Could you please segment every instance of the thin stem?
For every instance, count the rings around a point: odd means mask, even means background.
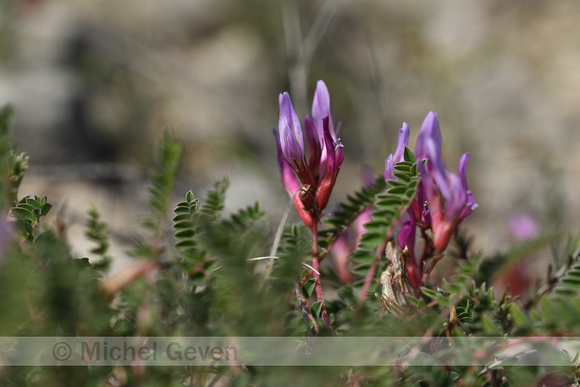
[[[321,253],[319,251],[318,256],[318,262],[320,265],[324,259],[331,251],[334,246],[335,242],[343,235],[346,230],[346,227],[345,229],[338,232],[328,246],[325,252]],[[310,277],[313,273],[313,271],[309,269],[309,272],[304,275],[301,279],[299,283],[301,287]]]
[[[275,255],[278,249],[286,221],[288,217],[290,211],[292,207],[296,196],[300,190],[295,190],[297,191],[293,194],[288,203],[277,230],[269,257],[271,257],[268,263],[263,277],[258,288],[260,290],[263,286],[271,274],[272,273],[275,259]]]
[[[314,222],[311,228],[313,245],[312,246],[312,266],[314,270],[312,273],[316,281],[315,288],[317,300],[321,302],[321,315],[325,324],[330,331],[334,333],[326,308],[323,295],[320,277],[319,272],[318,241],[318,226],[317,222]]]

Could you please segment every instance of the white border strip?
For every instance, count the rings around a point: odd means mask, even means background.
[[[499,337],[437,338],[415,337],[317,337],[309,347],[308,339],[300,337],[0,337],[0,366],[127,366],[132,365],[155,366],[231,366],[235,365],[256,366],[484,366],[569,366],[563,351],[567,351],[572,357],[580,351],[580,337],[521,337],[513,338]]]

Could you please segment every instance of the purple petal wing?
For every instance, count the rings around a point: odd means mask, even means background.
[[[312,107],[312,117],[315,125],[318,131],[319,137],[323,138],[323,119],[328,116],[329,118],[329,127],[330,133],[333,139],[336,140],[336,136],[332,119],[330,112],[330,100],[329,93],[327,87],[323,81],[319,80],[315,91]]]
[[[398,143],[396,151],[394,155],[394,162],[400,162],[404,160],[404,150],[406,146],[408,146],[410,131],[409,127],[407,123],[403,123],[402,129],[399,129],[398,136]]]
[[[385,170],[384,175],[385,181],[390,180],[394,180],[396,179],[393,174],[394,165],[395,165],[393,158],[393,154],[390,154],[385,161]]]
[[[299,169],[303,161],[305,162],[303,139],[300,123],[298,117],[293,108],[289,95],[285,91],[279,99],[280,105],[279,128],[281,149],[285,159]]]
[[[326,207],[340,167],[344,158],[344,155],[341,144],[332,139],[329,128],[329,118],[327,117],[323,120],[324,126],[324,138],[327,155],[325,170],[321,170],[318,185],[315,196],[316,202],[320,212]]]
[[[282,182],[287,192],[291,196],[300,188],[300,184],[292,169],[288,163],[283,156],[278,132],[273,129],[273,133],[276,141],[278,158],[278,162],[281,173]]]
[[[423,159],[427,157],[427,140],[429,139],[434,142],[438,149],[438,153],[441,154],[442,142],[442,138],[439,125],[437,114],[433,112],[429,112],[424,121],[420,132],[418,136],[416,145],[415,154],[416,158],[419,160]]]

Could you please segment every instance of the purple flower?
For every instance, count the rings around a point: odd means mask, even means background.
[[[437,113],[429,112],[424,121],[417,139],[415,151],[415,155],[417,160],[428,158],[427,152],[428,142],[432,142],[436,149],[441,153],[442,145],[442,138],[438,121]]]
[[[278,160],[281,172],[283,185],[291,197],[300,189],[300,193],[295,197],[294,204],[302,220],[309,227],[319,220],[321,211],[326,207],[340,167],[344,159],[344,155],[340,141],[336,136],[330,112],[330,102],[328,90],[323,81],[318,81],[312,108],[312,118],[306,115],[305,122],[305,135],[310,159],[306,161],[302,131],[298,117],[293,108],[289,94],[285,92],[279,96],[280,113],[279,122],[279,132],[274,131],[278,150]]]
[[[403,123],[402,129],[399,129],[398,136],[398,143],[397,148],[394,154],[390,154],[385,161],[385,172],[384,174],[385,180],[396,180],[396,178],[393,174],[393,170],[396,163],[404,161],[404,151],[406,146],[408,146],[410,132],[409,127],[407,123]]]
[[[510,216],[509,221],[509,227],[510,233],[515,240],[522,241],[529,240],[535,238],[539,233],[539,226],[535,219],[529,215],[524,213],[515,213]]]
[[[469,153],[464,154],[460,159],[457,176],[448,171],[441,158],[441,149],[442,143],[437,114],[430,111],[424,122],[418,138],[415,153],[418,159],[428,158],[426,166],[420,161],[418,165],[421,176],[421,188],[427,202],[433,236],[434,247],[438,252],[442,252],[448,244],[451,236],[457,225],[477,207],[472,194],[468,188],[466,176],[466,169],[469,158]]]

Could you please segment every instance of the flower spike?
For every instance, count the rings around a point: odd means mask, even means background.
[[[447,246],[452,235],[458,224],[477,207],[472,194],[467,185],[466,168],[469,157],[468,153],[464,154],[460,160],[457,175],[448,171],[444,164],[441,156],[442,140],[437,114],[430,112],[426,117],[417,140],[416,153],[418,159],[426,158],[428,163],[424,166],[422,162],[418,164],[421,177],[421,183],[420,187],[428,203],[430,219],[430,224],[433,234],[433,244],[437,252],[443,252]]]
[[[339,170],[344,158],[344,154],[340,140],[336,138],[332,119],[330,113],[330,100],[328,90],[323,81],[318,81],[312,108],[312,117],[306,116],[304,124],[304,134],[309,155],[308,162],[306,160],[302,130],[298,117],[294,110],[288,93],[280,94],[279,98],[280,112],[278,132],[274,131],[278,150],[278,160],[284,186],[291,197],[297,190],[301,191],[295,198],[295,206],[305,224],[310,227],[320,219],[321,211],[326,207]]]

